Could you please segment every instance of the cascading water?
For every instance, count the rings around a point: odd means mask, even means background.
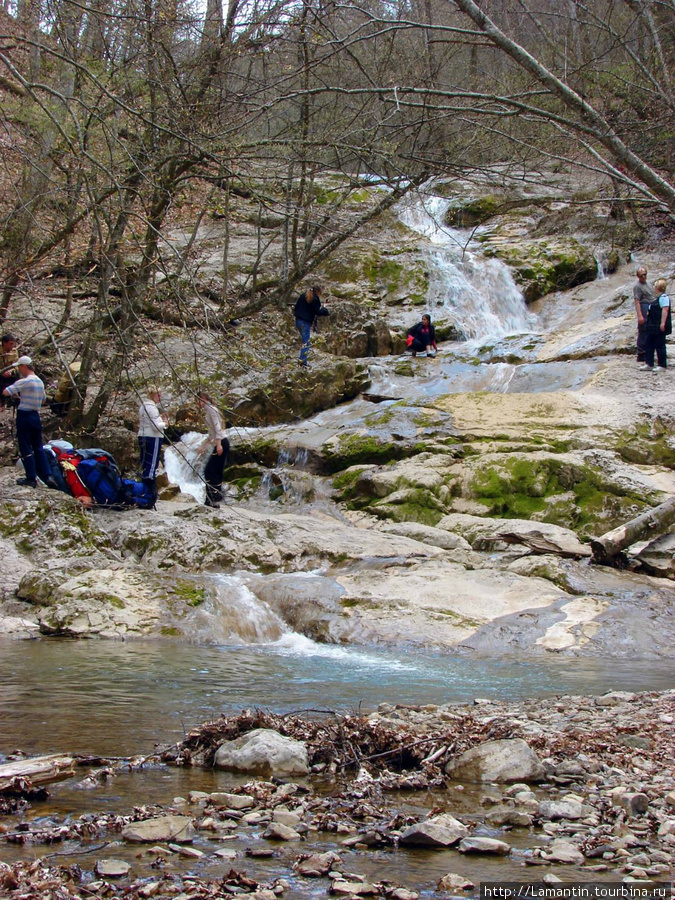
[[[406,226],[427,238],[430,243],[426,251],[429,269],[428,301],[432,316],[441,308],[450,315],[458,328],[470,339],[498,339],[506,335],[527,332],[532,329],[534,318],[527,310],[523,297],[516,285],[507,266],[496,259],[488,259],[469,250],[470,233],[446,226],[445,218],[451,203],[448,199],[426,195],[406,197],[397,207],[399,218]]]
[[[205,484],[203,475],[206,459],[206,450],[202,449],[205,436],[199,433],[192,432],[182,436],[181,440],[165,450],[164,462],[165,470],[170,482],[180,486],[181,492],[191,494],[198,502],[203,503],[205,499]]]

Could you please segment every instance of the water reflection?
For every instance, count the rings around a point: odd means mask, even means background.
[[[416,704],[470,701],[475,697],[512,698],[570,693],[601,693],[610,689],[664,689],[672,686],[675,667],[669,661],[555,659],[538,661],[474,659],[401,650],[397,653],[319,645],[286,635],[277,643],[260,646],[196,646],[167,642],[110,643],[54,641],[0,643],[0,755],[20,748],[31,754],[54,751],[123,755],[150,752],[155,741],[176,741],[193,725],[217,715],[255,707],[281,712],[321,707],[336,710],[371,710],[380,702]]]

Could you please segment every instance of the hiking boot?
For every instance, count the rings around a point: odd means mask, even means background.
[[[58,484],[56,482],[53,478],[48,478],[46,482],[45,483],[48,489],[59,490]]]
[[[645,364],[638,367],[640,371],[653,371],[655,367]]]
[[[26,477],[16,479],[16,484],[22,486],[27,486],[37,488],[37,480],[28,478]]]
[[[429,358],[435,358],[436,354],[436,352],[434,351],[428,351],[425,355]]]
[[[205,502],[205,506],[215,509],[219,509],[220,507],[220,503],[209,500],[211,499],[206,499]]]

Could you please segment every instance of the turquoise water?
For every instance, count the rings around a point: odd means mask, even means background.
[[[309,710],[370,711],[381,702],[412,704],[466,702],[478,697],[506,699],[564,694],[598,694],[613,689],[636,690],[666,689],[674,685],[675,663],[651,660],[545,659],[535,661],[478,659],[403,650],[395,652],[321,645],[291,633],[274,644],[251,646],[201,646],[162,641],[119,642],[44,640],[0,643],[0,756],[19,748],[30,754],[62,751],[123,756],[151,751],[155,742],[177,741],[191,726],[216,716],[256,707],[276,712]]]

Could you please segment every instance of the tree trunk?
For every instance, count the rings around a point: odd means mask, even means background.
[[[593,553],[593,561],[600,564],[611,565],[613,560],[624,550],[633,544],[646,538],[652,538],[664,532],[675,520],[675,496],[664,503],[621,526],[597,538],[591,540],[591,546]]]

